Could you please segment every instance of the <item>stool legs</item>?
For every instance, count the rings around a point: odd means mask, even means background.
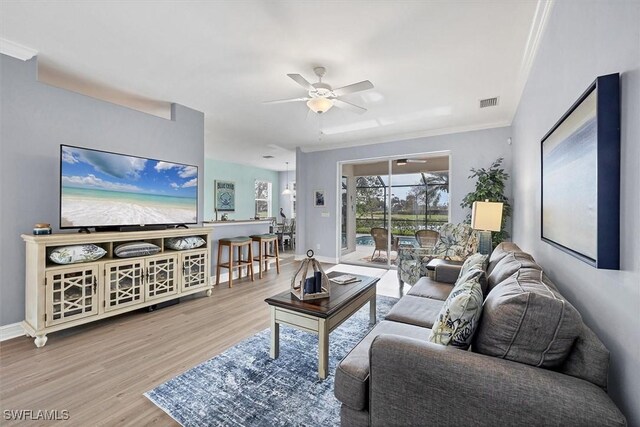
[[[280,274],[279,254],[279,249],[277,243],[275,241],[273,246],[275,250],[274,249],[276,264],[277,274]]]
[[[269,258],[276,258],[276,265],[277,273],[280,274],[279,253],[279,243],[277,237],[269,238],[265,238],[261,236],[254,236],[252,240],[258,244],[258,256],[252,259],[258,263],[259,271],[259,277],[263,278],[263,272],[267,271],[269,267]]]
[[[251,272],[251,281],[254,281],[254,275],[253,256],[253,246],[251,242],[250,242],[248,246],[249,263],[248,266]]]
[[[218,248],[217,260],[216,273],[216,286],[219,285],[220,278],[221,260],[221,256],[223,245],[219,243]]]
[[[229,250],[229,260],[228,264],[229,276],[228,287],[232,289],[233,283],[233,261],[234,257],[233,250],[233,245],[230,245]],[[240,274],[239,274],[239,278],[241,278],[241,274]],[[239,273],[242,271],[240,270],[239,269]]]
[[[229,288],[233,287],[233,270],[238,269],[238,278],[242,279],[242,269],[245,268],[245,277],[251,277],[251,281],[254,281],[253,258],[252,243],[250,239],[248,241],[240,243],[219,241],[216,272],[216,285],[218,285],[220,281],[220,276],[221,268],[227,268],[229,272]],[[227,263],[222,263],[222,252],[225,247],[228,248],[229,259]],[[243,257],[243,249],[246,245],[248,248],[248,259]],[[233,256],[237,254],[237,258]]]

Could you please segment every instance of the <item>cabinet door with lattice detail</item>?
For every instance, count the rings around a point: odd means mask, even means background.
[[[182,292],[198,288],[204,288],[208,286],[208,258],[206,250],[181,254],[182,276]]]
[[[98,314],[98,303],[97,284],[98,266],[94,263],[52,271],[46,273],[46,306],[45,325],[49,326]]]
[[[140,303],[144,301],[144,260],[126,260],[128,261],[111,262],[105,264],[105,288],[104,292],[105,306],[105,312]]]
[[[168,257],[156,258],[147,260],[146,283],[146,301],[163,297],[178,293],[179,288],[178,279],[178,258],[176,254]]]

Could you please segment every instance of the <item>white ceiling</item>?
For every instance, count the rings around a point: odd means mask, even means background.
[[[509,125],[515,112],[544,19],[545,2],[531,1],[193,1],[1,1],[0,6],[0,37],[37,50],[40,65],[57,75],[63,74],[129,96],[138,103],[143,98],[153,103],[174,102],[205,112],[205,153],[209,157],[284,171],[286,161],[295,162],[295,146],[308,151],[459,131]],[[298,72],[314,83],[313,67],[320,65],[328,67],[324,80],[335,88],[367,79],[375,85],[375,89],[343,97],[370,110],[361,116],[335,107],[322,116],[310,114],[304,102],[263,106],[262,101],[305,96],[305,91],[285,75]],[[480,110],[478,99],[499,96],[499,106]],[[275,159],[265,160],[262,155],[274,155]]]

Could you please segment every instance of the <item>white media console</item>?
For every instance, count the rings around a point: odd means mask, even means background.
[[[22,324],[26,333],[35,338],[35,345],[40,348],[46,344],[47,334],[199,292],[211,293],[210,274],[211,228],[198,227],[187,229],[173,229],[154,231],[82,233],[64,233],[49,235],[21,235],[26,244],[26,284],[25,319]],[[58,265],[48,260],[48,252],[57,247],[80,244],[94,244],[106,250],[106,255],[95,261],[65,265]],[[127,258],[114,257],[114,248],[123,243],[139,241],[152,243],[162,248],[157,254]],[[199,235],[207,244],[196,249],[172,250],[164,245],[167,238]]]

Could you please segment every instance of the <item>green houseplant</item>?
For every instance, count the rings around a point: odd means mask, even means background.
[[[504,195],[505,183],[510,176],[501,166],[504,158],[499,158],[488,168],[471,169],[471,174],[468,179],[477,179],[475,191],[468,193],[464,198],[460,206],[463,208],[472,208],[473,202],[488,200],[492,202],[503,202],[503,210],[501,231],[492,233],[492,240],[494,246],[505,240],[509,237],[509,233],[505,229],[506,220],[512,215],[512,209],[508,198]],[[467,216],[467,223],[471,224],[471,210],[470,210]]]

